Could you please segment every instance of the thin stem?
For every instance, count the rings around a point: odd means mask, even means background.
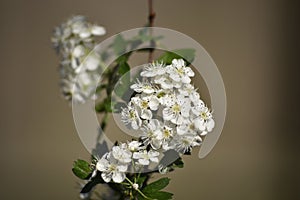
[[[149,24],[148,25],[149,27],[153,27],[154,25],[154,21],[156,14],[154,11],[153,6],[153,0],[148,0],[148,11],[149,15],[148,16],[148,20]],[[152,39],[150,42],[150,46],[151,48],[149,52],[149,54],[148,61],[151,62],[153,61],[153,53],[155,45],[155,41]],[[150,36],[152,36],[152,31],[150,28]]]
[[[103,118],[102,117],[101,127],[102,131],[104,131],[107,125],[109,114],[108,116],[108,112],[105,112]]]
[[[139,194],[146,199],[152,200],[152,199],[148,197],[144,194],[143,195],[143,191],[142,193],[138,188],[136,189]],[[132,186],[133,188],[133,184],[134,184],[131,180],[126,177],[126,179]]]

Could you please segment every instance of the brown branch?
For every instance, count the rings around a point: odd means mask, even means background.
[[[148,0],[148,10],[149,8],[148,13],[149,13],[148,18],[148,24],[149,22],[148,26],[150,27],[153,27],[154,25],[154,21],[156,14],[154,11],[153,6],[153,0]],[[150,42],[150,46],[151,48],[149,52],[149,54],[148,61],[151,62],[153,61],[153,53],[155,45],[155,41],[152,39]],[[150,36],[152,36],[152,30],[150,30]]]

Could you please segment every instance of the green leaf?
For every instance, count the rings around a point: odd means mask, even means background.
[[[170,180],[169,178],[165,177],[166,178],[162,178],[156,181],[151,183],[145,187],[142,191],[145,193],[149,194],[154,193],[164,188],[169,184]]]
[[[173,162],[171,166],[174,168],[183,168],[184,166],[184,162],[183,164],[182,158],[179,158]]]
[[[113,43],[113,47],[115,54],[120,55],[122,55],[124,52],[125,54],[126,48],[127,43],[121,34],[120,34],[118,35],[117,35]]]
[[[130,70],[130,67],[128,63],[126,62],[122,62],[121,64],[120,62],[119,70],[118,71],[120,75],[124,75],[126,73]]]
[[[72,170],[75,175],[79,178],[81,179],[85,179],[89,178],[89,177],[92,172],[92,170],[89,163],[83,160],[79,159],[78,160],[74,162]]]
[[[158,191],[150,194],[145,193],[146,196],[152,198],[152,199],[161,200],[168,200],[172,199],[173,194],[168,192],[162,191]]]
[[[189,64],[194,60],[195,56],[195,50],[193,49],[188,48],[186,49],[179,49],[172,51],[166,52],[157,59],[160,62],[162,62],[166,64],[171,64],[173,59],[183,59]]]
[[[113,106],[110,98],[107,98],[105,99],[101,102],[100,102],[95,106],[95,110],[98,112],[112,112],[113,108],[112,110]]]

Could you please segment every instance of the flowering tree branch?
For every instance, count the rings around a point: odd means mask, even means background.
[[[182,49],[162,54],[159,58],[155,59],[153,53],[157,38],[152,37],[152,30],[146,28],[153,27],[155,15],[153,8],[153,0],[148,0],[149,14],[148,18],[149,22],[148,26],[132,39],[126,40],[119,34],[108,51],[121,56],[104,71],[101,65],[105,56],[99,55],[92,51],[96,44],[96,37],[105,34],[105,28],[90,23],[82,16],[73,17],[55,29],[54,37],[52,39],[54,46],[61,58],[60,66],[61,86],[63,95],[69,100],[73,100],[78,103],[83,103],[87,100],[97,98],[99,102],[94,109],[102,115],[101,130],[104,131],[107,125],[109,114],[113,112],[120,112],[123,124],[139,133],[130,141],[124,142],[116,142],[114,146],[100,158],[93,154],[91,163],[80,159],[75,161],[72,171],[78,177],[87,182],[80,191],[82,199],[90,199],[92,192],[97,184],[103,184],[108,186],[114,191],[114,195],[120,199],[141,200],[165,200],[172,199],[173,194],[162,190],[169,184],[170,178],[162,178],[149,184],[152,175],[156,173],[165,174],[183,166],[182,155],[191,153],[192,148],[200,145],[203,137],[213,129],[215,123],[211,111],[200,98],[198,91],[191,82],[196,73],[188,66],[191,60],[186,60],[178,55],[189,54],[189,58],[194,59],[194,49]],[[134,49],[145,42],[150,42],[151,47],[149,51],[148,63],[143,68],[135,83],[130,85],[130,80],[125,80],[127,72],[130,72],[129,60],[132,52],[122,54],[129,49]],[[112,100],[114,92],[119,98],[124,100],[124,93],[129,89],[134,92],[126,102],[121,102],[121,108],[117,109]],[[104,75],[94,95],[96,75],[100,70]],[[162,162],[170,152],[175,152],[176,158],[170,162]],[[127,84],[117,91],[118,87],[118,81]]]

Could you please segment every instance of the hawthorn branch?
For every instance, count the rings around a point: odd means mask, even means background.
[[[148,0],[148,14],[149,12],[148,19],[148,27],[153,27],[154,25],[154,21],[156,14],[154,11],[153,6],[153,0]],[[151,62],[153,61],[153,53],[155,45],[155,41],[152,39],[150,42],[150,48],[151,46],[149,53],[148,61]],[[152,31],[150,28],[150,36],[152,36]]]

